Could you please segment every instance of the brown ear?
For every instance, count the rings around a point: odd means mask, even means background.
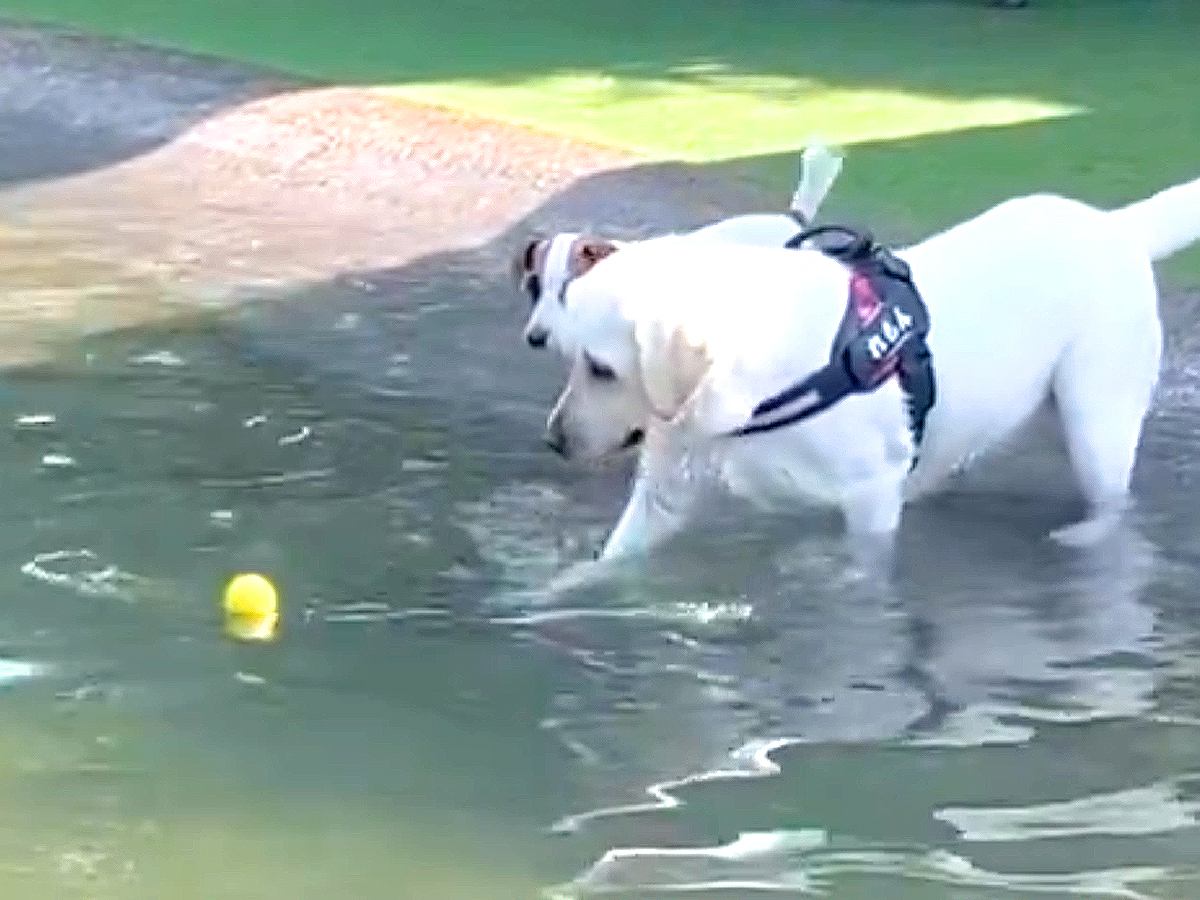
[[[615,252],[618,248],[614,243],[605,239],[596,237],[580,237],[572,248],[571,259],[572,274],[576,277],[583,275],[598,262]]]
[[[541,240],[540,238],[533,238],[528,242],[523,251],[522,256],[522,265],[526,271],[533,271],[535,264],[535,256],[537,247]]]
[[[514,282],[520,284],[527,275],[536,272],[538,250],[544,239],[540,237],[532,237],[514,256],[511,266],[511,274]]]

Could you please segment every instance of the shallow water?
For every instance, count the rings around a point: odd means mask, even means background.
[[[851,577],[832,518],[814,513],[763,519],[723,503],[641,575],[549,605],[535,590],[558,567],[595,547],[622,501],[623,472],[574,472],[539,448],[540,424],[559,366],[518,346],[519,309],[467,253],[402,272],[314,287],[282,304],[258,302],[187,325],[80,338],[50,360],[4,376],[0,465],[6,474],[0,629],[0,895],[25,898],[304,897],[539,898],[800,895],[851,897],[1200,896],[1200,577],[1195,349],[1178,340],[1146,441],[1131,532],[1099,560],[1048,547],[1041,535],[1077,511],[1052,439],[982,465],[945,497],[907,515],[896,584],[876,589]],[[216,599],[227,575],[247,568],[270,573],[284,594],[284,625],[273,644],[241,645],[223,635]]]

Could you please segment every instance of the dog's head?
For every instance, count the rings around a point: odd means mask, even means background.
[[[524,330],[524,338],[529,345],[536,348],[551,346],[570,357],[575,349],[572,325],[566,310],[565,294],[567,285],[587,272],[598,262],[618,249],[619,243],[600,238],[572,233],[560,233],[548,238],[535,238],[528,241],[515,258],[513,266],[514,277],[519,287],[529,298],[532,308]]]
[[[668,316],[658,315],[659,307],[651,298],[613,290],[622,279],[604,276],[608,262],[590,275],[573,283],[567,306],[574,328],[575,351],[568,381],[547,422],[547,443],[565,458],[596,461],[611,457],[638,446],[654,424],[673,421],[696,392],[709,365],[704,343],[689,338],[684,327]]]

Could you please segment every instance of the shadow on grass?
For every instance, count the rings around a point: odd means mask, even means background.
[[[96,40],[52,29],[25,28],[0,21],[0,185],[0,189],[21,183],[65,176],[103,167],[147,152],[164,145],[195,124],[222,110],[282,90],[285,82],[241,65]]]
[[[1023,132],[1023,140],[936,160],[943,194],[953,199],[979,182],[1004,191],[1020,171],[1063,190],[1088,189],[1098,200],[1149,187],[1170,170],[1182,170],[1199,159],[1200,105],[1194,102],[1194,35],[1200,32],[1200,6],[1180,0],[1130,1],[1040,0],[1031,10],[1000,10],[974,0],[914,3],[891,0],[759,0],[751,5],[705,0],[685,6],[620,0],[584,11],[546,0],[501,4],[454,0],[431,6],[366,0],[349,5],[328,0],[307,3],[189,0],[167,6],[124,0],[98,5],[77,0],[0,0],[0,14],[68,24],[106,34],[235,59],[327,83],[394,86],[402,93],[670,156],[708,159],[789,150],[815,133],[833,140],[879,140],[880,129],[890,137],[986,123],[991,112],[969,113],[963,107],[977,101],[1018,104],[996,115],[1037,116],[1030,103],[1079,112],[1065,127]],[[168,56],[166,80],[181,88],[193,74],[210,80],[167,117],[193,121],[247,89],[252,76],[212,60]],[[133,82],[127,94],[133,102],[153,86],[153,53],[125,47],[117,75]],[[902,176],[914,167],[901,153],[891,165],[870,166],[906,203],[923,198],[923,183],[908,189]],[[122,148],[129,154],[163,128],[144,121],[146,135]],[[62,70],[69,53],[46,55],[51,71]],[[96,149],[111,157],[123,151],[96,140]],[[91,78],[94,89],[112,72]]]

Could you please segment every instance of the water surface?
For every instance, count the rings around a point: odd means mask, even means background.
[[[1130,533],[1097,559],[1053,548],[1042,535],[1077,513],[1077,501],[1052,438],[971,472],[950,494],[907,515],[897,580],[885,590],[853,579],[832,517],[803,511],[765,519],[723,502],[640,576],[549,604],[530,589],[599,542],[622,502],[625,473],[573,471],[539,447],[540,424],[561,372],[556,362],[519,346],[519,315],[479,256],[463,252],[399,273],[367,275],[167,326],[80,336],[3,376],[0,465],[5,473],[0,608],[0,893],[17,898],[305,897],[538,898],[803,895],[854,897],[1200,896],[1200,651],[1196,352],[1178,326],[1159,407],[1148,428]],[[223,635],[216,601],[224,578],[247,568],[271,574],[284,594],[284,624],[275,643],[242,645]],[[103,265],[69,286],[103,307]]]

